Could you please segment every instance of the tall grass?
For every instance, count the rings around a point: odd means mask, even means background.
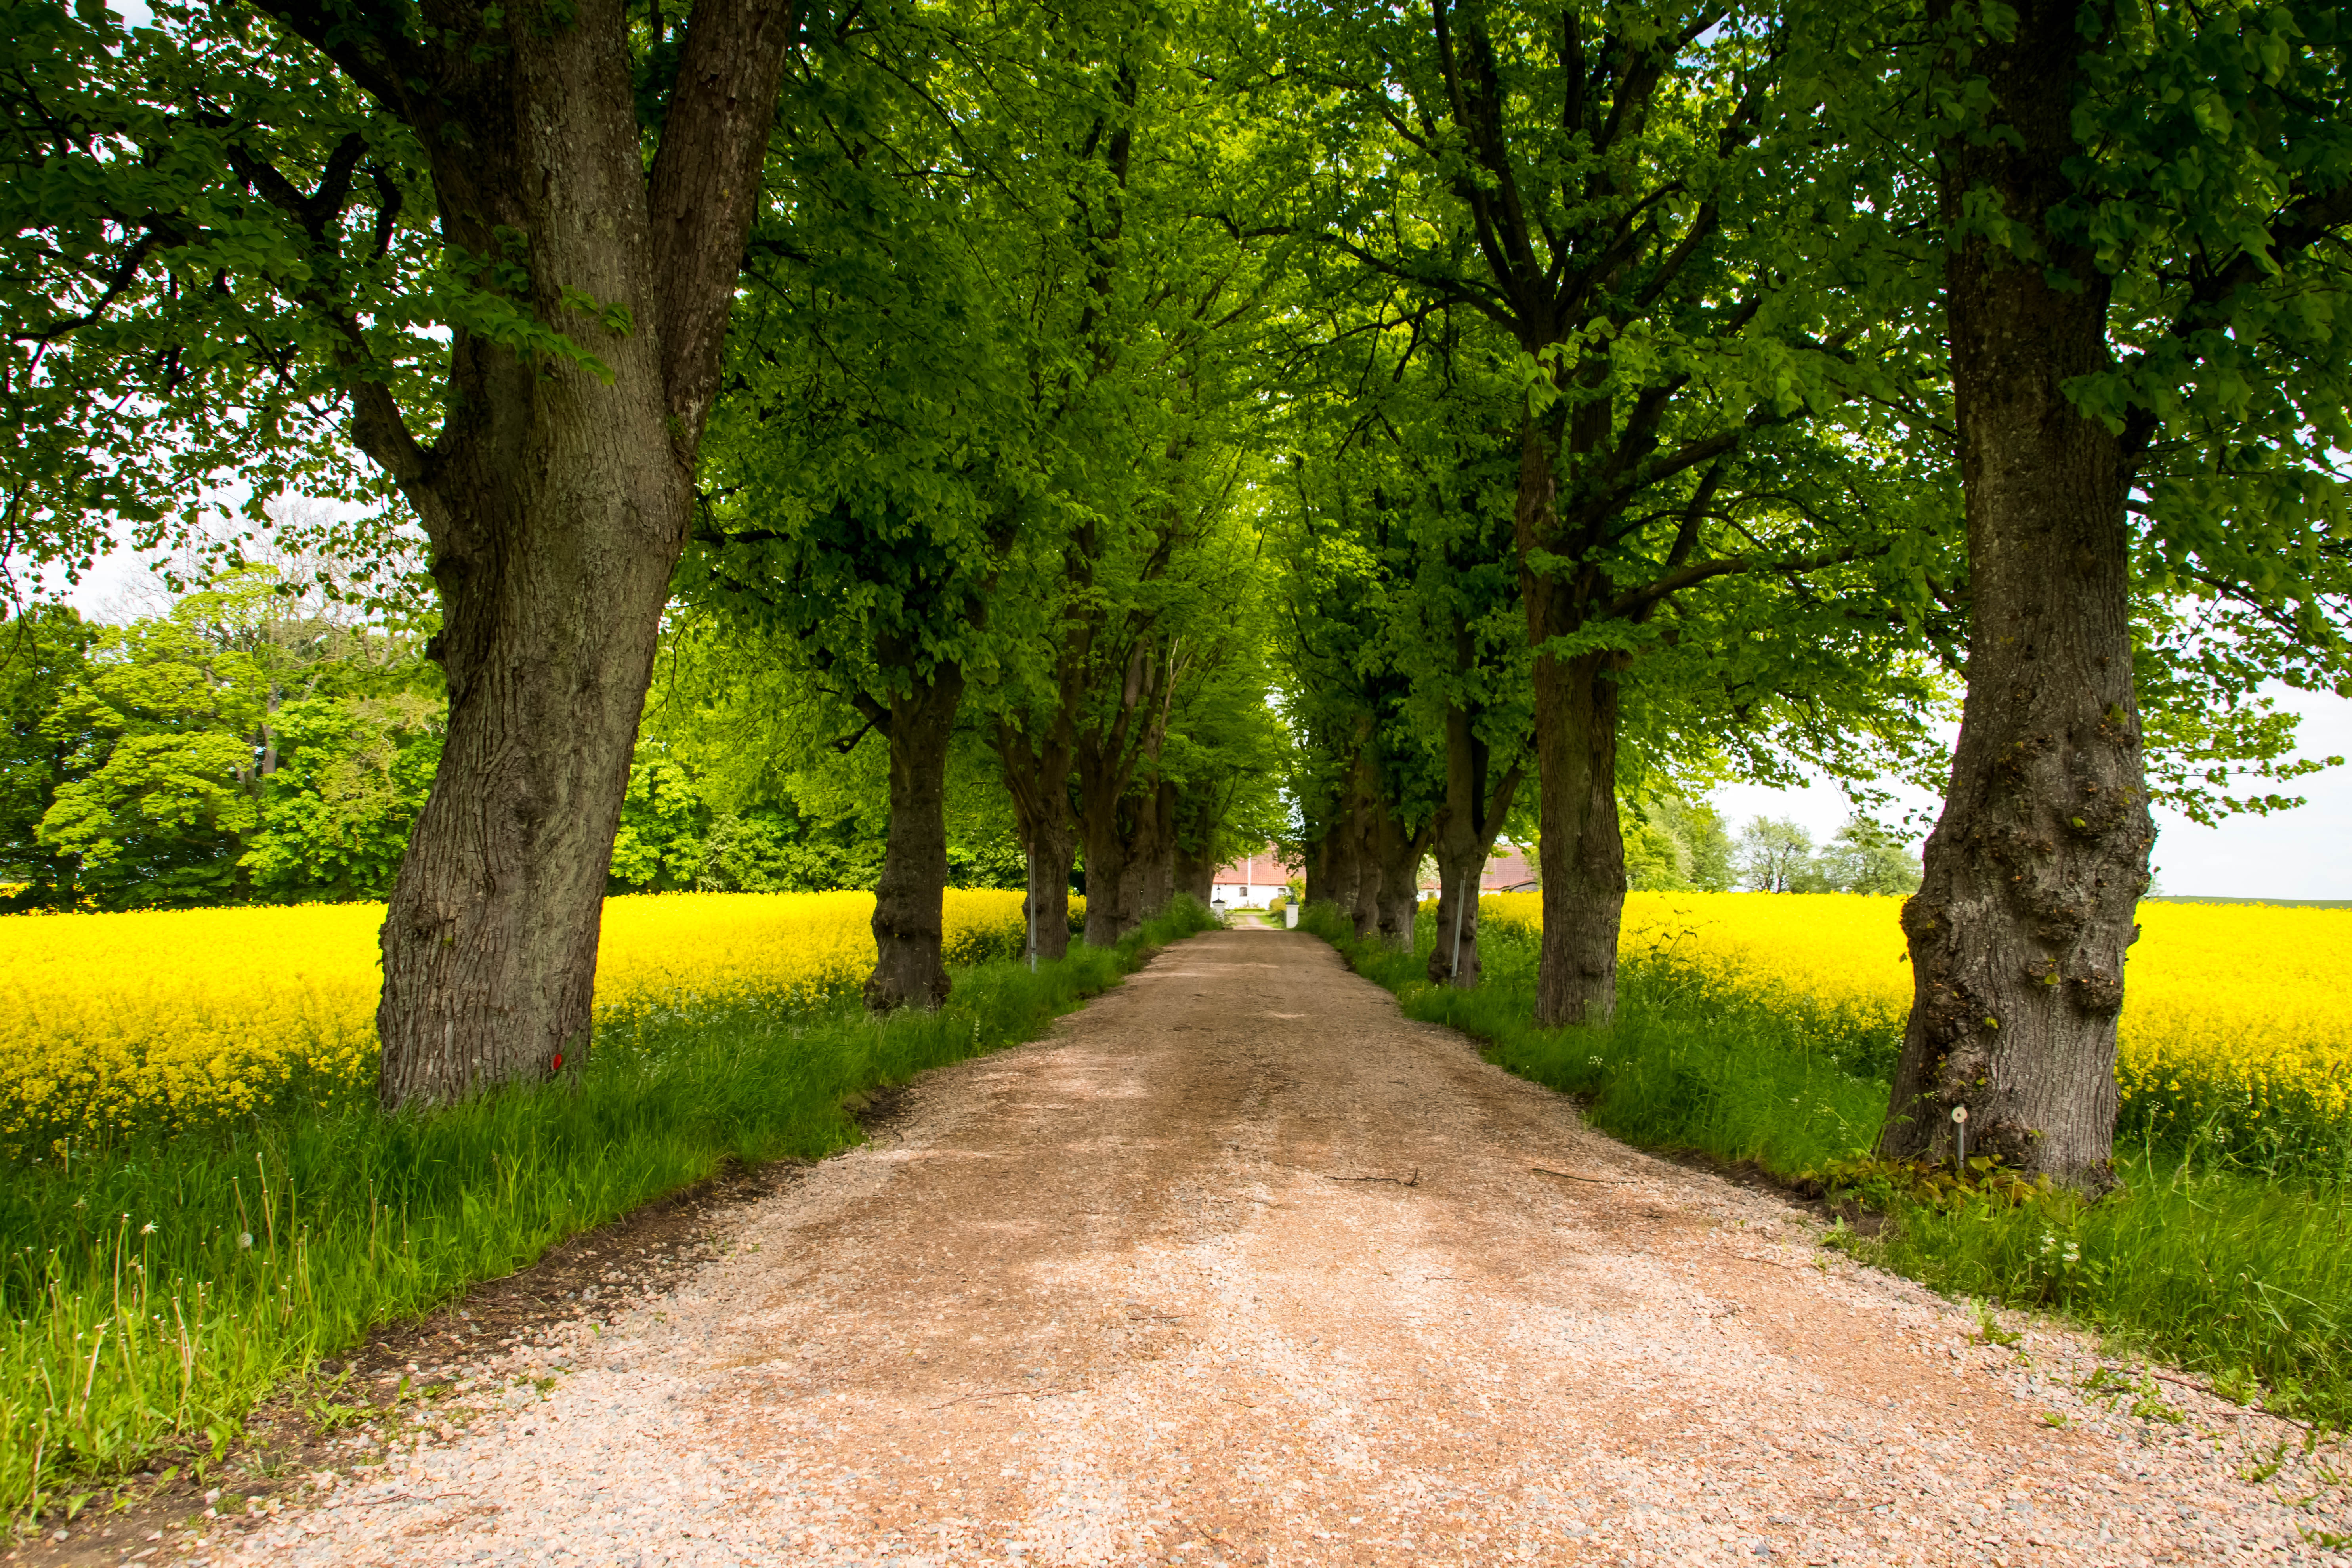
[[[2253,1149],[2229,1129],[2165,1131],[2143,1123],[2117,1149],[2118,1192],[2093,1205],[2056,1193],[2020,1201],[1963,1193],[1928,1203],[1863,1175],[1859,1191],[1888,1217],[1878,1237],[1840,1237],[1854,1252],[1947,1291],[2060,1311],[2105,1334],[2118,1349],[2158,1355],[2279,1412],[2338,1426],[2352,1424],[2352,1163],[2326,1163],[2294,1139]],[[1698,1152],[1795,1182],[1867,1155],[1888,1105],[1887,1076],[1900,1037],[1722,984],[1692,964],[1647,957],[1621,968],[1618,1014],[1610,1025],[1546,1029],[1532,1025],[1537,940],[1533,932],[1481,931],[1482,987],[1468,993],[1427,984],[1424,960],[1434,938],[1424,911],[1413,955],[1357,942],[1339,911],[1316,905],[1300,924],[1334,943],[1359,971],[1397,993],[1410,1016],[1457,1027],[1486,1043],[1487,1058],[1515,1073],[1582,1098],[1591,1123],[1640,1147]]]
[[[1037,1036],[1055,1017],[1139,964],[1151,947],[1210,926],[1211,916],[1187,901],[1109,950],[1080,947],[1034,973],[1009,960],[957,970],[951,1000],[938,1012],[870,1016],[846,999],[789,1013],[750,1006],[657,1014],[604,1030],[579,1083],[509,1089],[428,1115],[383,1116],[363,1102],[300,1109],[191,1133],[139,1137],[51,1161],[6,1164],[0,1205],[0,1514],[32,1508],[130,1468],[162,1443],[193,1435],[223,1448],[257,1400],[281,1380],[358,1341],[374,1325],[428,1309],[474,1281],[512,1272],[560,1240],[710,1175],[724,1163],[820,1156],[858,1141],[845,1097]]]

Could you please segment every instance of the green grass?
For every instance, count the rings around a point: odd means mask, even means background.
[[[2117,1148],[2118,1194],[2093,1205],[2055,1194],[2022,1201],[1962,1193],[1928,1204],[1864,1177],[1855,1193],[1888,1216],[1877,1237],[1838,1237],[1855,1254],[1952,1293],[2058,1311],[2102,1333],[2117,1352],[2152,1354],[2209,1377],[2218,1388],[2282,1413],[2338,1427],[2352,1425],[2352,1166],[2284,1151],[2269,1160],[2192,1131],[2169,1142],[2126,1142]],[[1687,966],[1634,960],[1621,967],[1618,1016],[1608,1026],[1542,1029],[1531,1024],[1537,946],[1532,937],[1482,932],[1483,986],[1467,994],[1428,984],[1424,959],[1433,938],[1425,911],[1415,955],[1359,942],[1335,910],[1307,909],[1300,925],[1332,942],[1358,970],[1395,992],[1410,1016],[1458,1027],[1485,1043],[1488,1058],[1519,1075],[1581,1098],[1592,1124],[1639,1147],[1698,1152],[1725,1163],[1748,1163],[1790,1183],[1866,1155],[1888,1105],[1887,1074],[1900,1037],[1743,994]]]
[[[579,1082],[498,1092],[430,1115],[383,1116],[366,1104],[303,1111],[76,1153],[70,1164],[10,1163],[0,1188],[0,1518],[75,1500],[165,1445],[194,1436],[220,1453],[268,1391],[388,1321],[423,1312],[476,1281],[513,1272],[561,1240],[711,1175],[724,1163],[821,1157],[860,1140],[843,1100],[936,1067],[1038,1037],[1052,1020],[1138,966],[1152,947],[1209,927],[1207,911],[1186,903],[1108,950],[1079,947],[1034,973],[1009,960],[955,971],[952,997],[938,1013],[869,1017],[849,998],[794,1015],[739,1011],[660,1019],[625,1035],[603,1035]]]

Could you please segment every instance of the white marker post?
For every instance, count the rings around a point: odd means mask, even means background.
[[[1966,1105],[1955,1106],[1951,1113],[1951,1120],[1956,1124],[1957,1135],[1956,1160],[1956,1174],[1965,1180],[1967,1125],[1969,1114]]]

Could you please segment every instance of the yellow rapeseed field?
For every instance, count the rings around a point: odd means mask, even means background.
[[[2169,1117],[2220,1111],[2235,1118],[2352,1121],[2352,910],[2156,902],[2140,907],[2141,939],[2129,952],[2117,1074],[2126,1101],[2158,1101]],[[1622,952],[1678,955],[1755,994],[1794,994],[1833,1013],[1899,1028],[1912,996],[1897,898],[1843,894],[1634,893],[1627,900]],[[1481,920],[1502,928],[1540,929],[1540,895],[1507,893],[1481,900]]]
[[[0,920],[0,1145],[31,1131],[187,1122],[258,1109],[290,1092],[343,1091],[373,1081],[381,905],[346,905],[15,917]],[[794,1007],[859,987],[874,962],[870,892],[812,894],[670,894],[615,898],[605,902],[596,994],[599,1022],[642,1019],[667,1010],[752,1004]],[[946,896],[944,945],[949,963],[1015,956],[1024,949],[1020,892],[950,890]]]

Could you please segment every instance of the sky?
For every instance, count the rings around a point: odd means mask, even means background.
[[[2208,828],[2169,812],[2157,811],[2158,838],[2152,857],[2158,893],[2263,899],[2352,900],[2352,764],[2296,780],[2280,793],[2305,796],[2305,805],[2265,817],[2238,816]],[[1742,784],[1721,787],[1709,797],[1733,833],[1756,816],[1791,818],[1821,840],[1835,833],[1851,809],[1840,789],[1824,782],[1801,791],[1777,791]],[[2302,715],[2298,751],[2305,755],[2352,757],[2352,700],[2277,687],[2270,690],[2282,706]],[[1933,807],[1936,803],[1917,791],[1901,791],[1901,807]]]
[[[2158,811],[2158,836],[2153,857],[2160,893],[2258,899],[2352,899],[2352,766],[2328,770],[2296,782],[2289,793],[2307,797],[2304,806],[2266,817],[2236,816],[2207,828],[2170,813]],[[1777,791],[1743,784],[1720,787],[1709,796],[1733,834],[1756,816],[1791,818],[1822,842],[1835,833],[1852,809],[1837,786],[1824,782],[1799,791]],[[2276,688],[2273,694],[2303,718],[2299,737],[2302,753],[2352,757],[2352,700]],[[103,559],[69,599],[87,615],[111,620],[149,606],[133,603],[148,574],[138,560],[120,553]],[[1891,817],[1908,808],[1932,812],[1937,802],[1918,791],[1905,789]]]

